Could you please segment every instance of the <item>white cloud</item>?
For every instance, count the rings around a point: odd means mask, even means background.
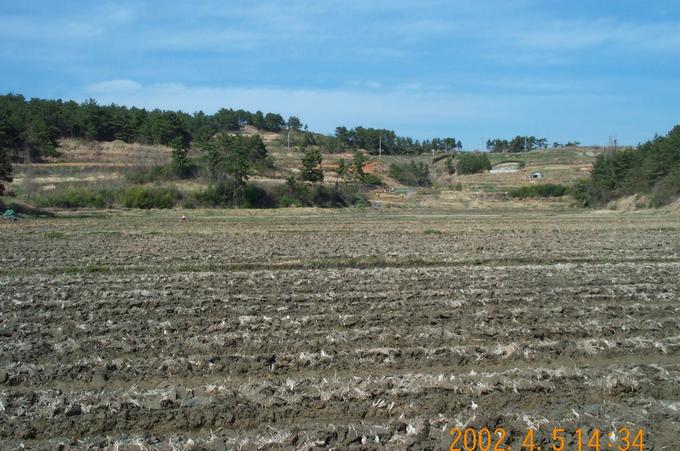
[[[103,96],[104,97],[123,96],[138,92],[142,89],[142,85],[136,81],[123,79],[115,79],[113,80],[103,81],[86,86],[84,91],[91,95]]]
[[[259,47],[270,38],[267,35],[246,30],[230,29],[211,30],[207,29],[194,30],[184,29],[169,33],[164,30],[155,30],[147,31],[140,46],[147,49],[156,50],[182,51],[191,50],[202,50],[209,49],[213,51],[238,50],[251,50]]]
[[[138,10],[111,3],[105,4],[95,4],[90,8],[84,8],[73,14],[68,13],[21,15],[11,14],[0,16],[0,36],[10,39],[22,39],[30,41],[51,43],[64,40],[75,41],[104,36],[118,27],[132,22],[138,16]]]
[[[136,11],[129,7],[124,6],[119,4],[111,3],[107,3],[102,6],[101,11],[103,17],[110,21],[121,22],[128,22],[133,20],[137,15]]]
[[[366,81],[352,80],[346,82],[345,85],[350,87],[357,88],[367,88],[373,90],[379,89],[383,87],[382,83],[375,81]]]
[[[522,47],[529,47],[537,49],[570,50],[580,50],[605,45],[621,46],[629,49],[657,50],[661,51],[675,49],[680,49],[680,23],[674,22],[640,23],[629,23],[604,18],[593,20],[549,21],[536,27],[516,31],[512,33],[515,42]]]

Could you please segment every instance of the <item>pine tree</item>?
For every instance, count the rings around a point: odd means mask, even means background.
[[[336,174],[342,179],[346,179],[348,175],[349,167],[350,167],[344,159],[340,159],[338,163],[338,167],[335,170]]]
[[[172,150],[172,168],[173,172],[177,177],[184,178],[188,177],[190,174],[190,167],[187,156],[188,150],[181,138],[177,137],[171,142]]]
[[[353,175],[355,179],[361,181],[364,179],[365,175],[363,167],[366,163],[366,159],[364,155],[359,151],[355,151],[353,155],[353,160],[352,165],[353,171]]]
[[[321,166],[322,162],[322,155],[318,149],[311,149],[306,151],[302,159],[302,165],[301,176],[302,180],[312,182],[321,182],[324,178],[323,170]]]

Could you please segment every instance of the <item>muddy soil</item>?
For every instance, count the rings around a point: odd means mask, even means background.
[[[4,252],[0,256],[0,442],[2,448],[67,449],[108,448],[194,449],[449,449],[451,427],[505,428],[513,446],[530,427],[547,447],[552,428],[565,428],[572,443],[575,429],[645,428],[645,449],[675,449],[680,421],[680,216],[669,214],[397,214],[335,213],[196,216],[184,223],[168,212],[137,215],[68,217],[0,224]]]

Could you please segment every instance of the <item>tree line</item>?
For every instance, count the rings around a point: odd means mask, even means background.
[[[238,130],[245,125],[251,125],[261,130],[277,132],[286,127],[297,129],[303,127],[297,116],[285,120],[280,114],[257,111],[253,113],[245,110],[222,109],[211,115],[200,112],[190,114],[179,111],[152,110],[114,105],[98,105],[93,99],[80,103],[73,101],[34,99],[28,100],[21,95],[7,94],[0,97],[0,148],[9,149],[17,158],[20,151],[27,151],[31,158],[52,154],[59,140],[63,138],[74,138],[103,141],[121,140],[130,143],[157,144],[168,145],[179,140],[185,146],[195,140],[205,141],[219,132]]]
[[[537,138],[533,136],[517,136],[510,140],[502,139],[492,139],[486,141],[486,147],[490,152],[507,153],[505,152],[514,153],[526,152],[537,149],[548,147],[548,140],[545,138]]]
[[[119,140],[130,143],[170,145],[178,140],[186,146],[195,141],[205,142],[219,132],[240,130],[244,125],[250,125],[260,130],[278,132],[284,129],[291,130],[301,137],[303,146],[317,145],[332,151],[364,149],[371,154],[416,154],[433,151],[440,152],[456,151],[462,148],[461,141],[451,137],[420,140],[399,136],[392,130],[361,127],[351,129],[337,127],[334,136],[326,136],[310,133],[298,117],[292,116],[286,119],[280,114],[222,108],[214,114],[206,114],[201,111],[191,114],[180,111],[154,110],[116,105],[100,105],[92,99],[82,102],[27,98],[17,94],[0,95],[0,147],[9,149],[16,160],[21,152],[26,152],[31,160],[44,156],[55,155],[59,139],[68,138],[103,141]]]
[[[394,131],[387,129],[383,129],[367,128],[360,126],[351,129],[342,126],[335,128],[335,137],[345,148],[354,149],[364,149],[370,154],[377,154],[381,152],[385,154],[419,154],[425,152],[438,151],[450,152],[462,149],[462,142],[452,137],[446,138],[437,138],[422,140],[414,140],[409,137],[402,137],[397,135]]]
[[[526,152],[538,149],[548,149],[548,139],[544,138],[537,138],[533,136],[517,136],[510,140],[502,139],[489,139],[486,143],[486,149],[491,152],[498,153],[517,153]],[[570,141],[566,143],[553,142],[551,148],[575,147],[580,145],[580,142],[576,141],[572,142]]]

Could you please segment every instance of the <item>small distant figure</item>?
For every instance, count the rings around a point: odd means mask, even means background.
[[[184,215],[182,215],[181,218],[182,221],[186,221],[189,219]]]

